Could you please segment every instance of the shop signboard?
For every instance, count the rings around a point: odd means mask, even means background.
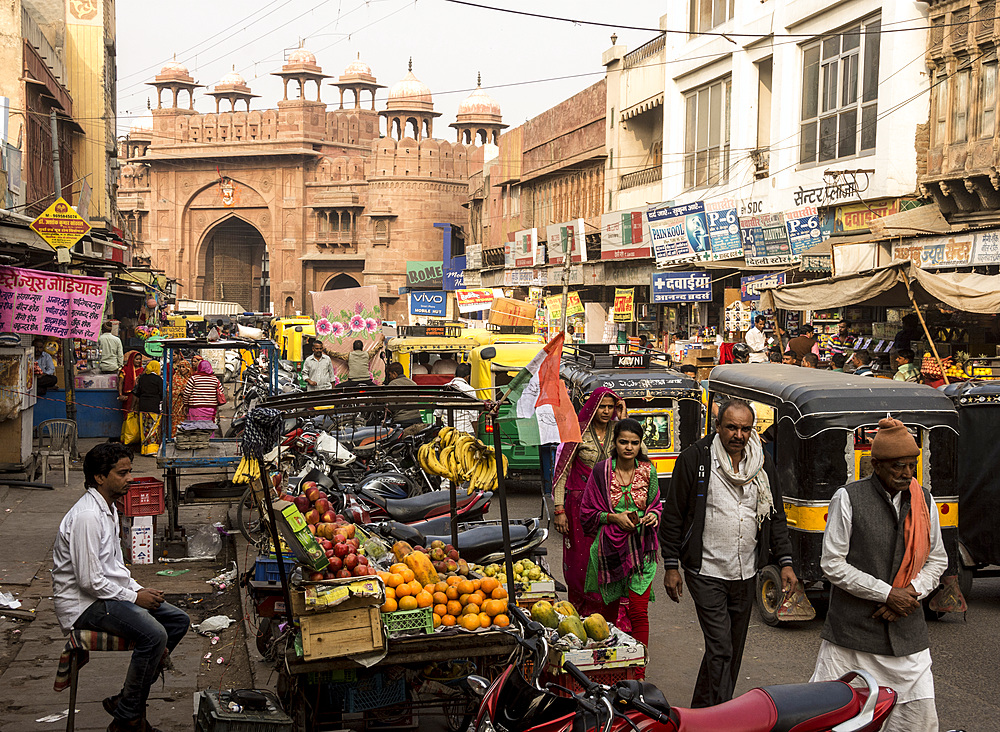
[[[973,258],[972,264],[1000,264],[1000,230],[996,231],[976,232]]]
[[[871,221],[898,213],[900,209],[900,199],[884,199],[884,200],[837,206],[834,212],[834,231],[838,233],[851,233],[868,231]]]
[[[65,248],[71,248],[90,231],[91,225],[84,219],[61,196],[30,224],[31,228],[54,249]]]
[[[946,237],[934,237],[894,242],[892,246],[892,260],[910,260],[916,267],[927,268],[954,267],[969,266],[973,257],[974,235],[970,232]]]
[[[545,306],[549,312],[549,316],[552,321],[560,320],[562,316],[562,294],[551,296],[545,298]],[[585,310],[579,296],[578,292],[568,292],[567,299],[567,316],[572,317],[576,315],[583,315]]]
[[[705,214],[704,202],[700,201],[679,206],[656,208],[650,208],[647,213],[654,255],[658,267],[662,267],[676,262],[695,261],[708,261],[711,257],[711,245]]]
[[[706,220],[711,242],[712,260],[717,261],[743,257],[743,249],[735,200],[730,199],[706,203]]]
[[[407,288],[415,290],[441,290],[443,286],[443,261],[407,261]]]
[[[463,314],[473,312],[489,310],[496,296],[496,290],[492,289],[468,289],[464,290],[457,290],[455,293],[459,312]]]
[[[712,301],[711,280],[709,273],[692,271],[693,272],[653,272],[652,277],[650,302],[656,304],[694,302],[708,302]]]
[[[585,225],[582,217],[572,221],[546,226],[548,260],[550,264],[561,266],[564,261],[564,256],[569,252],[572,263],[587,262],[585,236]]]
[[[613,321],[620,323],[632,322],[634,319],[634,288],[615,288],[615,297],[613,307]]]
[[[535,264],[535,260],[537,247],[537,228],[533,228],[516,232],[513,247],[513,257],[512,266],[521,268],[526,267],[531,267]]]
[[[757,216],[741,219],[741,231],[745,228],[749,228],[752,232],[750,242],[744,234],[744,253],[748,266],[767,266],[792,263],[792,256],[788,238],[788,232],[783,213],[763,213]],[[747,243],[751,244],[748,251]]]
[[[786,281],[786,275],[783,273],[770,273],[766,274],[756,275],[741,278],[741,285],[740,300],[744,302],[759,302],[760,298],[760,289],[776,287],[784,285]]]
[[[803,253],[823,240],[817,207],[808,206],[792,211],[784,212],[785,224],[787,231],[789,244],[793,261],[798,261]]]
[[[649,224],[644,208],[604,214],[601,220],[601,260],[615,260],[637,258],[649,258],[651,254]]]
[[[0,266],[0,331],[31,334],[60,338],[77,338],[96,342],[99,337],[109,281],[102,278],[66,275],[29,269]]]
[[[441,291],[419,291],[410,293],[410,314],[442,318],[446,317],[447,307],[447,296],[445,292]]]

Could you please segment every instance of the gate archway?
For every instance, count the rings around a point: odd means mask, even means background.
[[[350,288],[360,287],[361,285],[356,279],[349,275],[345,274],[340,274],[333,277],[325,284],[323,289],[326,291]]]
[[[267,267],[266,246],[263,236],[254,226],[237,217],[232,217],[216,225],[207,236],[205,250],[203,298],[209,300],[236,302],[249,311],[267,311],[270,293],[267,284]]]

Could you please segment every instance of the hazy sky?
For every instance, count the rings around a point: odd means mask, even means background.
[[[155,89],[145,85],[175,53],[197,82],[213,87],[234,65],[259,97],[252,108],[274,108],[281,95],[281,80],[269,74],[279,69],[287,52],[302,44],[316,55],[323,72],[337,77],[358,54],[371,67],[380,84],[390,87],[406,74],[408,58],[412,56],[415,75],[432,89],[436,111],[441,113],[434,136],[454,140],[454,132],[446,126],[454,121],[455,108],[475,88],[477,71],[482,73],[484,89],[500,103],[505,123],[514,127],[602,78],[601,53],[609,47],[613,31],[630,50],[655,37],[655,31],[619,30],[520,16],[433,0],[175,0],[169,3],[152,3],[147,0],[118,0],[117,9],[119,132],[126,133],[134,118],[146,113],[147,98],[155,105]],[[666,3],[628,1],[613,3],[590,0],[480,0],[484,4],[552,15],[656,29]],[[196,92],[195,109],[214,113],[214,99]],[[336,88],[324,86],[323,99],[330,105],[340,100]],[[388,88],[376,97],[376,108],[383,109]]]

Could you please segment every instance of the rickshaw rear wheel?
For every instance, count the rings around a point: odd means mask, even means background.
[[[972,590],[975,571],[973,567],[966,566],[960,559],[958,563],[958,577],[959,587],[963,596],[967,600]]]
[[[778,626],[780,621],[777,615],[782,595],[782,581],[779,568],[774,565],[767,565],[759,570],[757,577],[757,589],[755,601],[763,621],[770,626]]]

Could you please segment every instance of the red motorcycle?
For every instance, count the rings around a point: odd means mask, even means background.
[[[482,677],[469,677],[469,686],[485,693],[476,720],[476,732],[617,732],[627,730],[647,732],[877,732],[883,725],[896,703],[896,693],[889,687],[880,687],[868,673],[854,670],[837,681],[773,686],[753,689],[728,702],[701,710],[672,707],[659,689],[650,683],[624,680],[609,688],[595,683],[569,661],[563,666],[584,691],[577,695],[561,687],[555,687],[572,696],[559,696],[538,683],[549,650],[544,628],[526,617],[518,607],[508,608],[520,631],[511,631],[521,646],[531,655],[535,672],[530,682],[523,677],[517,660],[491,685]],[[850,683],[859,679],[865,684],[861,689]]]

